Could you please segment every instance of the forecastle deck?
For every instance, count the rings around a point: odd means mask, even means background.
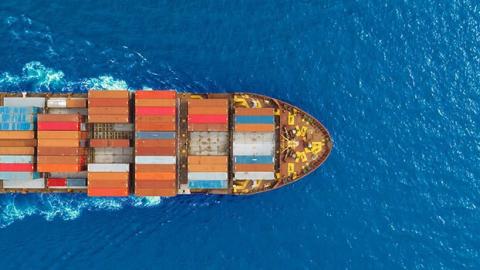
[[[275,189],[295,181],[310,173],[326,160],[332,148],[331,138],[320,122],[298,108],[273,98],[248,93],[209,94],[178,93],[172,90],[144,91],[111,90],[107,91],[91,90],[86,94],[22,94],[0,93],[0,192],[45,192],[85,192],[90,196],[174,196],[180,194],[204,193],[211,194],[251,194]]]

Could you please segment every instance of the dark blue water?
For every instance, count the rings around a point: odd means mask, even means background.
[[[376,1],[372,0],[354,1],[112,1],[23,1],[5,0],[0,2],[0,88],[9,91],[85,91],[89,88],[174,88],[180,91],[223,92],[239,90],[257,92],[294,103],[318,118],[329,129],[336,145],[328,161],[312,175],[295,184],[274,192],[248,197],[203,196],[139,199],[94,199],[83,196],[49,195],[8,195],[0,197],[0,269],[296,269],[459,269],[480,267],[480,138],[479,134],[480,84],[480,5],[478,1]]]

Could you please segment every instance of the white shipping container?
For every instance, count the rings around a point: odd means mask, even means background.
[[[81,115],[87,115],[88,113],[88,109],[84,108],[50,108],[49,111],[49,113],[54,114],[75,114],[77,113]]]
[[[123,124],[115,123],[117,124],[113,124],[113,130],[116,131],[133,131],[134,129],[134,124]]]
[[[88,164],[88,171],[91,172],[129,172],[129,164],[125,164],[117,163],[118,164],[112,163],[103,164],[97,163],[92,163]]]
[[[235,175],[235,180],[273,180],[275,179],[274,172],[236,172]]]
[[[97,163],[111,163],[115,162],[128,163],[132,163],[133,161],[133,156],[131,155],[107,155],[99,154],[95,153],[94,158],[94,162]]]
[[[116,148],[109,147],[105,148],[93,148],[95,155],[133,155],[133,149],[132,147],[124,148]]]
[[[255,144],[239,143],[234,142],[233,145],[233,155],[236,156],[267,156],[271,156],[274,154],[275,148],[275,143],[271,142],[267,142]]]
[[[44,108],[45,106],[45,98],[41,97],[24,97],[26,98],[20,97],[5,97],[4,100],[4,106],[7,107],[37,107]]]
[[[4,180],[3,183],[3,188],[39,188],[37,189],[45,188],[45,182],[43,178],[34,179],[22,178],[18,179],[14,179]]]
[[[176,156],[136,156],[135,159],[135,163],[138,164],[175,164],[176,162]]]
[[[0,163],[33,163],[33,156],[25,155],[1,155],[0,158]]]
[[[234,132],[233,137],[234,142],[243,143],[262,143],[267,142],[265,143],[271,142],[275,142],[275,133],[273,132]]]
[[[188,180],[226,180],[228,179],[228,175],[227,173],[219,172],[189,172],[188,175]]]
[[[67,98],[49,98],[47,101],[47,107],[52,108],[66,108],[67,106]]]

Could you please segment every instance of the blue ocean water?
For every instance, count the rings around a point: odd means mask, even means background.
[[[137,198],[109,199],[88,198],[81,195],[1,195],[0,200],[0,268],[6,269],[317,269],[478,269],[480,265],[480,168],[479,110],[480,106],[480,5],[478,1],[345,0],[303,1],[213,1],[75,0],[25,1],[5,0],[0,2],[0,89],[8,91],[85,91],[89,88],[173,88],[178,90],[203,92],[252,91],[282,99],[299,106],[319,119],[331,133],[335,147],[328,161],[306,179],[277,191],[249,197],[201,196],[141,199]]]

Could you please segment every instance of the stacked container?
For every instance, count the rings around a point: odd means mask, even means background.
[[[138,196],[174,196],[177,194],[176,159],[177,148],[176,141],[176,91],[137,91],[135,95],[135,194]]]
[[[35,107],[0,107],[0,179],[7,180],[25,180],[38,178],[39,174],[34,171],[34,158],[36,142],[35,137],[35,128],[39,109]],[[4,187],[8,187],[8,183],[4,183]]]
[[[188,128],[190,141],[189,146],[188,169],[188,187],[191,189],[228,189],[228,122],[228,99],[190,99],[188,102]]]
[[[233,144],[234,166],[234,180],[271,180],[275,179],[274,159],[276,136],[274,130],[275,130],[274,113],[273,108],[235,108],[235,122]]]
[[[88,164],[88,196],[128,196],[129,192],[130,166],[130,159],[131,154],[130,141],[128,127],[129,119],[129,92],[125,90],[103,91],[90,90],[88,94],[88,115],[89,123],[93,123],[91,127],[91,131],[90,146],[92,150],[91,163]]]

